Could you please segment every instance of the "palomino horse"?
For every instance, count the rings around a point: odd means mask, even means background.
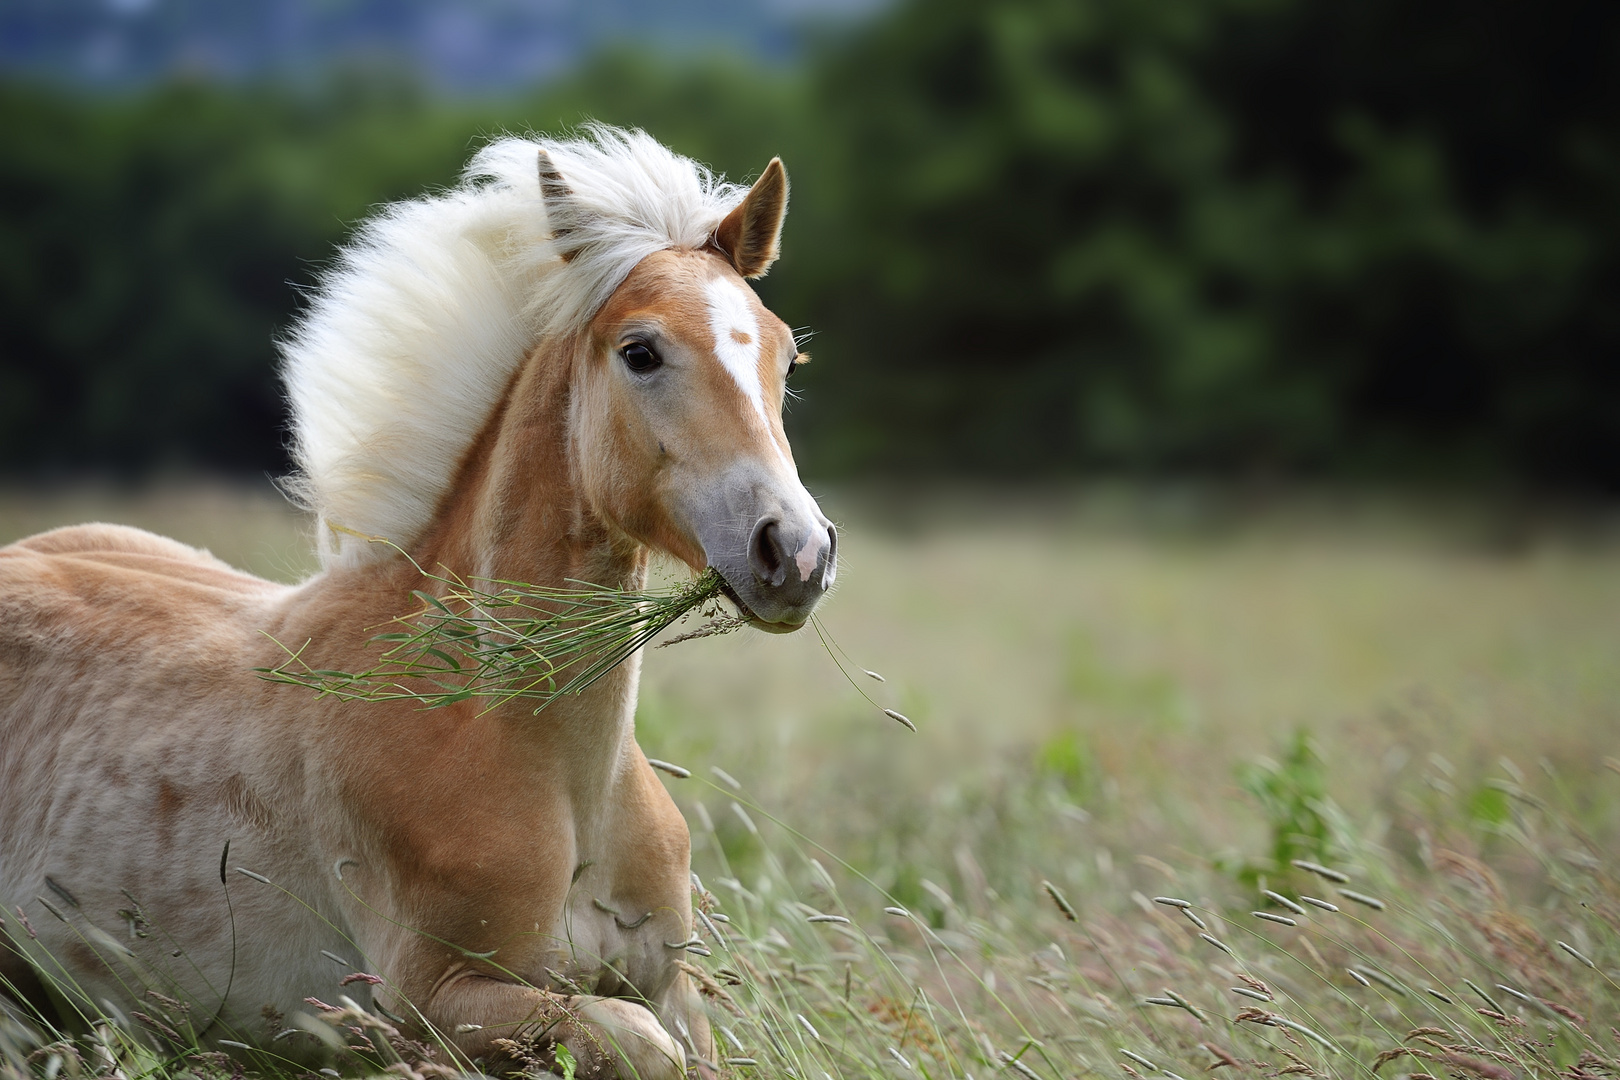
[[[258,679],[252,670],[281,662],[277,643],[306,643],[314,667],[359,670],[375,652],[368,629],[415,608],[411,590],[434,587],[417,566],[474,578],[641,587],[652,551],[717,571],[751,623],[773,632],[799,628],[834,578],[835,533],[799,480],[780,416],[795,339],[746,286],[775,261],[788,189],[777,159],[749,190],[723,184],[642,134],[598,127],[575,141],[499,140],[478,153],[455,191],[386,208],[343,253],[283,349],[301,470],[294,489],[319,516],[323,572],[291,588],[246,576],[199,550],[129,528],[95,524],[50,532],[0,550],[0,898],[6,910],[0,973],[15,995],[40,992],[42,971],[71,1008],[133,1010],[147,986],[187,1001],[194,1035],[264,1044],[311,998],[348,994],[473,1059],[494,1056],[497,1038],[568,1046],[586,1074],[671,1078],[715,1056],[708,1023],[679,960],[693,935],[688,829],[633,738],[638,660],[547,708],[343,703]],[[348,984],[333,957],[382,980]]]

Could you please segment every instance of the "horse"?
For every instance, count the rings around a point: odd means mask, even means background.
[[[755,628],[784,633],[802,626],[836,577],[836,531],[801,481],[781,422],[787,376],[802,360],[793,335],[748,286],[776,261],[788,195],[787,172],[774,158],[749,188],[729,184],[641,132],[594,126],[570,138],[502,137],[478,151],[453,189],[383,207],[341,250],[280,347],[298,470],[289,488],[315,516],[321,570],[296,586],[261,581],[185,544],[129,528],[96,523],[51,531],[0,549],[0,983],[31,1008],[48,987],[58,1007],[96,1017],[139,1009],[148,990],[185,1002],[189,1037],[264,1047],[317,998],[344,995],[467,1065],[520,1046],[572,1053],[580,1076],[661,1079],[714,1068],[712,1029],[681,958],[694,939],[688,827],[634,738],[638,658],[536,714],[531,703],[467,701],[437,709],[344,701],[255,676],[297,642],[315,667],[358,671],[377,648],[369,635],[453,578],[643,588],[654,552],[721,576],[725,593]]]

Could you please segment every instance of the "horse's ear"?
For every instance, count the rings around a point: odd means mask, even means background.
[[[538,174],[541,193],[553,239],[565,257],[574,250],[570,235],[581,226],[581,214],[572,190],[557,169],[548,151],[542,147],[538,152]]]
[[[725,217],[716,230],[714,242],[744,278],[757,278],[765,275],[779,255],[779,243],[788,197],[788,179],[780,158],[773,158],[742,202]]]

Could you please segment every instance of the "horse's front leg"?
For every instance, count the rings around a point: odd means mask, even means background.
[[[547,1051],[560,1044],[568,1049],[577,1063],[576,1076],[590,1080],[680,1080],[684,1075],[685,1052],[649,1008],[628,1000],[559,994],[469,971],[453,975],[438,986],[421,1010],[422,1016],[470,1059],[509,1057],[512,1049],[500,1041]]]

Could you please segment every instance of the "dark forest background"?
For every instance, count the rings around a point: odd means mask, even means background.
[[[1620,4],[1494,0],[936,0],[902,4],[814,38],[787,59],[608,47],[535,90],[447,94],[402,64],[335,65],[296,80],[176,78],[114,92],[12,74],[0,90],[0,471],[13,476],[176,469],[282,472],[287,466],[273,342],[338,241],[374,204],[449,183],[480,140],[501,130],[559,132],[587,117],[637,126],[741,181],[781,153],[794,183],[783,258],[760,291],[789,323],[816,331],[789,425],[806,472],[817,476],[1098,474],[1363,479],[1616,492],[1620,477]]]

